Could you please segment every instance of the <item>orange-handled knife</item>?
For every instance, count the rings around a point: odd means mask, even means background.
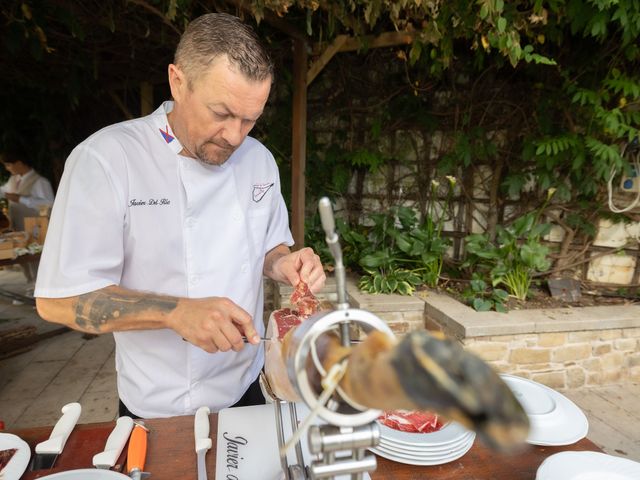
[[[130,477],[135,480],[140,480],[150,475],[144,471],[147,449],[147,445],[148,429],[143,422],[137,421],[135,424],[129,440],[129,444],[127,454],[127,472]]]

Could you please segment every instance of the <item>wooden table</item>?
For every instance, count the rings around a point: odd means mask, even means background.
[[[4,259],[0,259],[0,266],[7,266],[19,264],[24,264],[39,261],[41,254],[37,253],[35,254],[29,254],[19,255],[14,258]]]
[[[39,261],[41,254],[37,253],[35,254],[28,254],[20,255],[14,258],[6,259],[0,259],[0,267],[5,266],[17,265],[22,264],[26,264]],[[0,295],[11,300],[16,300],[29,305],[35,305],[35,299],[31,296],[24,295],[13,292],[0,287]]]
[[[420,479],[439,480],[534,480],[539,466],[545,458],[557,452],[569,450],[579,451],[583,450],[602,451],[586,438],[575,444],[562,447],[541,447],[527,446],[524,452],[511,456],[497,454],[477,442],[468,453],[459,460],[440,466],[419,467],[401,464],[378,457],[378,468],[371,476],[373,480],[391,479],[398,480]],[[144,421],[150,429],[146,469],[156,480],[197,480],[196,459],[193,432],[193,415]],[[105,441],[116,422],[85,424],[76,426],[54,468],[48,471],[26,472],[21,480],[31,480],[56,472],[78,468],[91,468],[93,455],[103,450]],[[29,444],[32,450],[35,445],[48,437],[52,427],[38,427],[7,432],[19,436]],[[206,456],[208,476],[210,480],[215,479],[217,415],[210,415],[210,429],[213,446]],[[259,479],[242,479],[247,480],[263,480]]]

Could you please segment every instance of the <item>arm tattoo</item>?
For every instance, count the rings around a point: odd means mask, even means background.
[[[177,300],[169,297],[162,297],[142,295],[125,295],[118,293],[106,291],[98,291],[85,294],[79,296],[75,311],[76,315],[75,322],[79,327],[96,332],[100,332],[103,326],[120,318],[125,318],[144,311],[162,313],[171,312],[177,305]]]

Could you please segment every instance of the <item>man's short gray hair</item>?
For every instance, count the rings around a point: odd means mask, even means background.
[[[189,24],[182,36],[175,52],[174,63],[185,72],[190,86],[201,76],[215,59],[226,54],[232,66],[249,79],[255,81],[261,81],[273,77],[273,64],[269,55],[252,28],[244,23],[237,17],[222,13],[210,13],[198,17]]]

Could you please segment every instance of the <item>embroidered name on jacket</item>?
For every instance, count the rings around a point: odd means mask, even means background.
[[[273,187],[274,183],[267,184],[259,184],[253,185],[252,197],[253,201],[257,203],[261,201],[269,190]]]
[[[166,198],[151,198],[146,200],[136,199],[134,198],[129,201],[129,207],[146,206],[170,205],[170,200]]]

